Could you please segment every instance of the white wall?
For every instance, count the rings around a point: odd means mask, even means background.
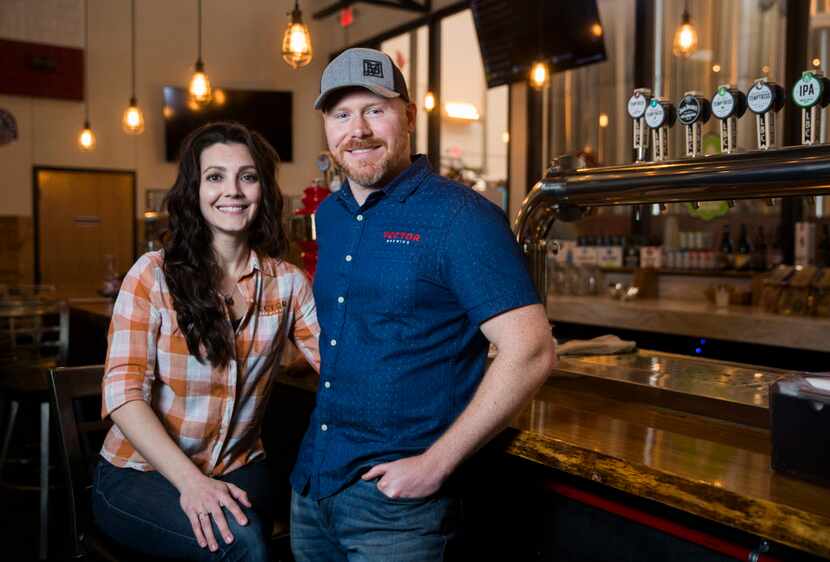
[[[89,0],[89,95],[92,126],[97,136],[97,148],[89,154],[78,149],[76,140],[83,122],[83,103],[14,96],[0,96],[0,107],[13,113],[18,123],[19,141],[0,147],[0,215],[32,216],[32,169],[34,165],[135,170],[138,178],[137,213],[144,211],[144,190],[170,187],[175,178],[175,165],[164,161],[164,126],[161,114],[163,85],[187,85],[196,56],[196,0],[136,0],[136,95],[145,115],[145,132],[136,138],[123,134],[119,120],[130,96],[130,2],[126,0]],[[295,72],[283,62],[280,53],[282,35],[293,1],[249,0],[242,2],[203,0],[203,58],[214,86],[248,89],[293,90],[293,126],[294,162],[281,165],[280,184],[286,194],[299,194],[318,173],[313,161],[325,146],[319,117],[311,107],[319,89],[319,76],[327,60],[336,18],[312,22],[311,12],[329,3],[325,0],[301,4],[312,32],[315,55],[311,64]],[[0,38],[83,48],[83,0],[0,0]]]

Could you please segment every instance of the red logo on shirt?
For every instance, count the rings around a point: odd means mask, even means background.
[[[419,233],[406,232],[384,231],[384,238],[387,244],[410,244],[414,242],[419,242],[421,238]]]

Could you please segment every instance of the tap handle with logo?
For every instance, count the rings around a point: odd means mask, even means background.
[[[809,70],[802,73],[801,77],[794,85],[791,93],[794,103],[802,109],[802,144],[811,145],[820,142],[820,134],[822,113],[821,109],[830,102],[830,80],[824,76],[822,72],[817,70]]]
[[[765,77],[756,79],[746,94],[748,107],[756,116],[756,137],[758,148],[765,151],[774,145],[776,136],[775,119],[776,113],[782,109],[786,100],[786,94],[783,87],[769,80]]]
[[[647,88],[639,88],[634,90],[633,94],[629,99],[627,105],[627,110],[628,114],[633,121],[633,148],[635,161],[640,162],[646,160],[649,143],[649,135],[647,134],[645,120],[645,113],[652,96],[651,90]]]
[[[733,153],[737,147],[737,121],[745,112],[747,108],[746,96],[739,89],[727,84],[718,87],[711,101],[713,115],[721,121],[720,132],[722,153]]]
[[[706,123],[710,119],[711,113],[711,106],[709,101],[698,92],[691,91],[685,94],[678,104],[677,117],[678,121],[685,127],[686,147],[686,155],[689,157],[695,157],[702,154],[702,125]]]
[[[654,149],[654,161],[662,161],[667,159],[669,155],[668,131],[674,125],[676,118],[676,111],[674,106],[667,98],[651,98],[645,113],[645,121],[652,132],[652,138]]]

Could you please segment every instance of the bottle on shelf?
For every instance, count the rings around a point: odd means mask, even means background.
[[[755,236],[753,239],[751,252],[750,265],[751,269],[757,271],[765,271],[767,268],[767,255],[768,251],[763,226],[759,226]]]
[[[751,251],[746,224],[741,224],[737,247],[734,256],[734,266],[736,270],[747,270],[750,266]]]
[[[635,237],[630,235],[626,240],[624,251],[624,266],[627,268],[635,268],[639,267],[640,261],[640,250]]]
[[[735,258],[731,239],[730,226],[726,223],[723,228],[720,245],[720,261],[721,269],[733,269],[735,265]]]
[[[780,243],[783,237],[783,227],[780,223],[776,230],[776,236],[773,237],[767,247],[767,258],[766,262],[768,268],[773,268],[783,263],[783,256]]]

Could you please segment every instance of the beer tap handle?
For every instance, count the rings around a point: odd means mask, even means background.
[[[687,92],[678,104],[677,118],[684,126],[686,130],[686,155],[689,157],[694,157],[699,155],[703,152],[702,147],[702,125],[708,121],[711,115],[711,106],[709,101],[696,92]]]
[[[792,96],[794,103],[802,109],[802,144],[811,145],[820,142],[820,135],[822,114],[821,109],[830,102],[830,82],[821,71],[809,70],[802,73],[801,78],[793,85]]]
[[[729,85],[721,85],[715,93],[712,98],[711,106],[713,115],[721,121],[720,131],[721,137],[721,148],[723,153],[732,153],[737,147],[737,121],[745,112],[747,108],[747,100],[745,95],[740,91]]]
[[[633,148],[635,160],[638,162],[646,160],[649,143],[648,141],[649,137],[645,122],[645,113],[652,96],[650,89],[644,88],[637,88],[629,99],[627,106],[627,111],[633,123]]]
[[[652,131],[653,142],[654,146],[654,157],[655,161],[662,161],[668,158],[669,154],[668,130],[675,122],[677,115],[673,104],[668,100],[664,98],[652,98],[649,103],[645,113],[645,122]]]
[[[786,100],[786,94],[781,86],[768,80],[765,76],[754,81],[746,95],[748,107],[756,115],[756,137],[758,149],[767,150],[775,144],[775,115],[783,106]]]

